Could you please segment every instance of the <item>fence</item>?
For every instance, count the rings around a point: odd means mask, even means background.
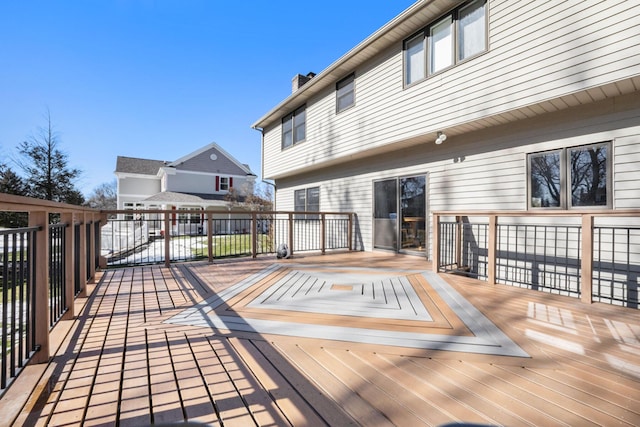
[[[528,212],[474,213],[434,212],[434,268],[440,271],[464,274],[493,283],[499,283],[581,298],[585,302],[602,302],[640,309],[639,295],[640,261],[640,211],[595,212]]]
[[[101,215],[98,211],[75,206],[11,195],[0,194],[0,212],[27,212],[29,226],[0,230],[0,288],[2,301],[0,306],[2,351],[0,355],[0,396],[29,362],[46,362],[49,358],[49,331],[59,320],[74,317],[74,297],[82,293],[86,285],[95,275],[97,264],[96,254],[98,242],[95,237],[99,231]]]
[[[104,213],[112,217],[101,230],[101,251],[105,266],[126,266],[206,259],[210,260],[227,257],[250,256],[254,257],[265,254],[275,254],[280,244],[286,244],[290,253],[316,251],[323,253],[332,250],[351,250],[353,246],[353,213],[299,212],[264,212],[195,210],[137,210],[134,215],[129,211],[109,211]]]

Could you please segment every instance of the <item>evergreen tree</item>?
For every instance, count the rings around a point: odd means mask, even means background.
[[[46,127],[38,129],[37,135],[21,143],[18,148],[22,159],[18,163],[25,174],[25,179],[28,189],[28,195],[35,198],[75,204],[84,204],[84,198],[74,185],[74,181],[80,176],[81,170],[73,168],[69,168],[67,155],[59,149],[59,139],[57,134],[54,130],[49,112],[47,112],[46,118],[47,122]]]
[[[0,193],[10,194],[23,196],[27,194],[27,189],[23,180],[11,169],[7,165],[0,164]],[[6,212],[2,211],[0,214],[0,227],[14,228],[17,227],[25,227],[28,223],[28,215],[24,212]]]

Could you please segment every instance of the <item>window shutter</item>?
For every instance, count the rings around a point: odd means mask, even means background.
[[[233,185],[233,178],[231,177],[229,177],[229,188],[231,189]]]
[[[218,192],[220,187],[220,178],[221,177],[217,176],[215,178],[215,191]]]

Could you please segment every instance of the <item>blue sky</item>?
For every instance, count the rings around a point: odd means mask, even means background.
[[[414,0],[325,0],[320,2],[202,0],[3,0],[0,4],[0,161],[16,168],[10,161],[16,156],[15,147],[46,124],[45,116],[48,108],[63,151],[68,154],[69,165],[84,170],[77,186],[86,196],[97,186],[113,179],[117,155],[165,160],[175,160],[215,141],[260,176],[260,133],[250,128],[252,123],[291,93],[291,77],[298,73],[319,72],[412,4]]]

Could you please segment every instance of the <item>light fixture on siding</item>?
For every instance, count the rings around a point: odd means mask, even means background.
[[[446,140],[447,136],[442,131],[438,131],[437,133],[437,137],[435,141],[435,142],[437,145],[441,144]]]

